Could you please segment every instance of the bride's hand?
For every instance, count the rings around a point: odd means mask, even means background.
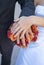
[[[29,28],[30,35],[31,34],[33,37],[32,29],[31,31],[31,27],[34,23],[33,18],[33,16],[29,16],[31,17],[20,17],[18,20],[17,24],[14,26],[12,26],[12,30],[11,31],[15,38],[16,37],[20,34],[22,35],[20,37],[21,39]],[[23,34],[21,34],[21,33],[22,33]]]
[[[16,45],[18,45],[18,46],[26,48],[31,41],[29,33],[29,29],[21,39],[20,40],[20,35],[17,36],[16,41],[17,42]]]

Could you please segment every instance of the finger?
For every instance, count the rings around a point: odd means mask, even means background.
[[[14,22],[11,28],[11,33],[13,33],[15,25],[17,24],[15,23]]]
[[[18,23],[14,26],[13,31],[18,27],[20,27],[18,26],[22,27],[22,23],[21,22],[23,21],[18,21]]]
[[[20,38],[21,40],[22,38],[25,34],[26,30],[24,30],[21,35]]]
[[[29,29],[29,33],[33,36],[31,37],[34,37],[34,35],[31,29]]]
[[[31,40],[30,39],[28,32],[26,32],[26,37],[29,44]]]
[[[17,31],[18,32],[19,29],[20,31],[20,27],[17,27],[13,32],[12,34],[14,35]]]
[[[19,24],[17,22],[13,27],[12,25],[13,29],[13,33],[14,31],[18,26],[19,28]]]
[[[23,38],[21,39],[23,47],[26,47],[25,37],[23,35]]]
[[[22,33],[23,29],[20,29],[14,36],[16,37]]]
[[[19,44],[20,43],[20,39],[18,34],[17,39],[17,44]]]

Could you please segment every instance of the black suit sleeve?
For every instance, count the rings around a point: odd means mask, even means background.
[[[19,16],[27,16],[34,15],[35,8],[34,5],[34,0],[20,0],[18,1],[21,6],[22,12],[21,10],[21,15]]]

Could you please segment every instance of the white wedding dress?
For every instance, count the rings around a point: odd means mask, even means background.
[[[44,65],[44,28],[43,27],[39,27],[38,25],[38,29],[39,33],[38,38],[36,42],[31,42],[28,46],[27,48],[21,48],[21,49],[18,56],[16,63],[16,65]],[[42,6],[38,5],[35,10],[35,15],[44,17],[44,6]]]

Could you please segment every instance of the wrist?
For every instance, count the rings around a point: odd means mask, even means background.
[[[40,26],[42,24],[40,23],[41,19],[40,21],[41,18],[37,16],[30,16],[30,18],[32,22],[33,25]]]
[[[32,24],[33,25],[37,25],[37,17],[32,15],[33,16],[29,16],[28,18],[29,20]]]
[[[36,16],[32,16],[32,20],[34,25],[39,26],[40,26],[44,27],[44,18],[42,17]]]

